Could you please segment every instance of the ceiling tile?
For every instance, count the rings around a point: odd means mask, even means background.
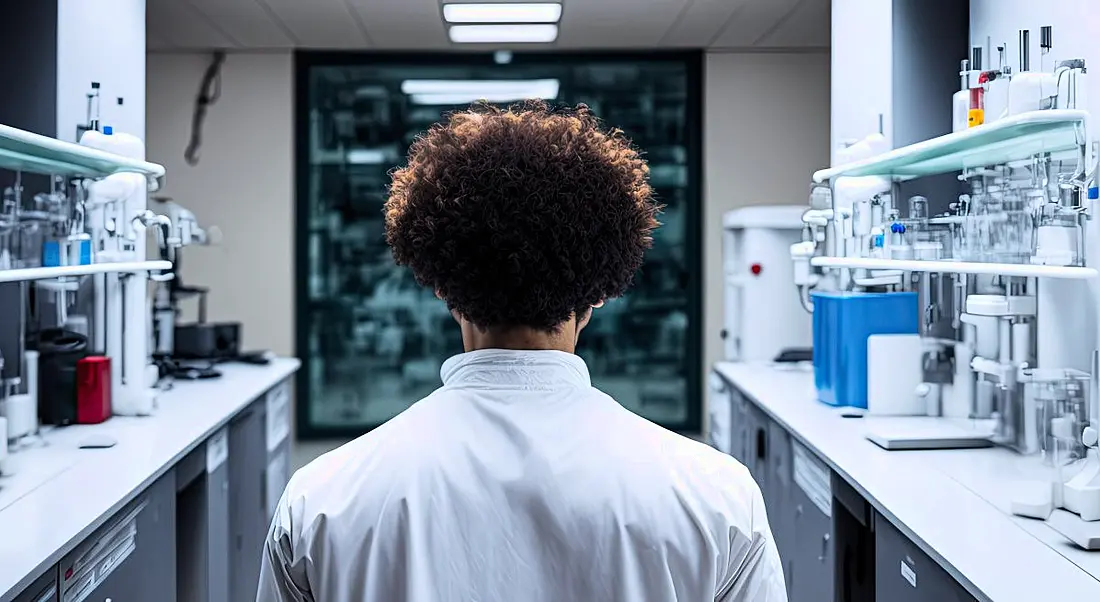
[[[256,0],[187,0],[218,27],[225,31],[243,46],[249,48],[269,48],[290,47],[294,45],[294,41],[276,19]]]
[[[831,3],[827,0],[801,0],[799,4],[789,18],[772,32],[759,41],[758,46],[777,47],[830,47]]]
[[[231,48],[241,46],[237,41],[212,24],[192,6],[180,0],[147,0],[146,9],[147,34],[169,47],[187,49]]]
[[[300,46],[312,48],[353,48],[370,46],[370,41],[364,32],[357,23],[359,16],[353,13],[346,0],[313,0],[306,2],[299,0],[263,0],[293,34]]]
[[[723,30],[711,47],[730,48],[742,48],[751,46],[764,35],[784,19],[786,15],[796,7],[798,0],[749,0],[745,5],[735,12],[725,25]]]
[[[572,0],[564,3],[561,27],[557,44],[561,47],[572,48],[612,47],[617,48],[652,48],[658,45],[670,25],[675,22],[683,9],[689,4],[690,0],[644,0],[644,8],[638,0]]]
[[[661,41],[661,46],[690,47],[706,47],[720,31],[723,26],[743,5],[755,0],[693,0],[681,13],[676,21],[671,24]]]
[[[349,4],[359,17],[375,47],[395,49],[435,49],[446,48],[450,46],[444,27],[438,0],[349,0]]]

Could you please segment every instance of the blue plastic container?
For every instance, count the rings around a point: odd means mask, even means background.
[[[918,299],[916,293],[908,292],[888,293],[815,292],[810,294],[813,300],[813,357],[815,384],[819,401],[834,406],[867,407],[867,338],[874,334],[918,334]]]

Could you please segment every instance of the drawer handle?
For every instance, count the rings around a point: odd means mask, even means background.
[[[824,562],[827,554],[829,542],[832,536],[828,533],[824,533],[822,540],[822,552],[818,559],[820,562]]]

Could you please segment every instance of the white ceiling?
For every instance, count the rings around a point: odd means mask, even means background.
[[[327,48],[331,49],[420,50],[456,49],[448,40],[441,16],[441,0],[147,0],[148,45],[151,50]],[[830,0],[565,0],[557,47],[573,49],[656,48],[701,48],[755,50],[822,48],[829,46]]]

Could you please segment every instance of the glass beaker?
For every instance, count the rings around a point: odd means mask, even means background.
[[[1028,376],[1027,388],[1035,403],[1037,439],[1043,462],[1049,466],[1064,466],[1085,457],[1085,447],[1081,439],[1082,431],[1087,424],[1087,391],[1090,377],[1087,373],[1068,369],[1035,369],[1025,372]]]
[[[1054,203],[1041,204],[1037,212],[1036,226],[1034,230],[1034,262],[1046,265],[1082,265],[1080,215],[1077,210]]]
[[[1015,189],[1008,188],[998,182],[989,185],[976,198],[978,202],[974,216],[977,220],[977,241],[981,251],[981,260],[993,263],[1029,263],[1033,252],[1034,226],[1034,215],[1025,196]]]

